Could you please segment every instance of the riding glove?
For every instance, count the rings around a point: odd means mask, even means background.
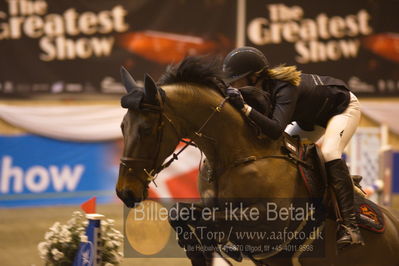
[[[226,93],[229,97],[229,101],[233,106],[239,110],[241,110],[244,108],[245,102],[242,96],[240,91],[236,88],[230,86],[226,89]]]

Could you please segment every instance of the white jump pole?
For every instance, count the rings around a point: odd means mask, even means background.
[[[381,146],[379,160],[380,165],[379,169],[379,180],[381,184],[382,188],[382,194],[380,199],[380,203],[386,206],[390,206],[392,199],[392,170],[393,164],[392,160],[393,160],[392,148],[389,144],[389,127],[385,124],[380,125]]]

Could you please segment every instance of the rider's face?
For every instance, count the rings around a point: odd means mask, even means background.
[[[251,81],[253,82],[251,83],[255,83],[257,78],[256,75],[252,74],[252,75],[244,77],[231,83],[230,85],[233,87],[238,88],[250,85],[252,85],[248,82]]]
[[[247,78],[245,77],[243,78],[242,78],[231,83],[231,86],[237,88],[241,87],[246,86],[248,85]]]

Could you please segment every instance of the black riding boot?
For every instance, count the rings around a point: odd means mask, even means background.
[[[343,221],[339,225],[337,233],[337,246],[339,250],[349,245],[358,244],[364,245],[363,239],[362,237],[356,221],[356,215],[354,209],[354,191],[352,181],[345,161],[341,159],[337,159],[326,163],[326,168],[330,184],[333,188],[335,193],[340,211]]]

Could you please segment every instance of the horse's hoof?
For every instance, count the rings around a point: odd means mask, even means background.
[[[222,247],[222,251],[230,257],[235,260],[235,261],[240,262],[243,260],[241,253],[238,248],[233,244],[227,244]]]

